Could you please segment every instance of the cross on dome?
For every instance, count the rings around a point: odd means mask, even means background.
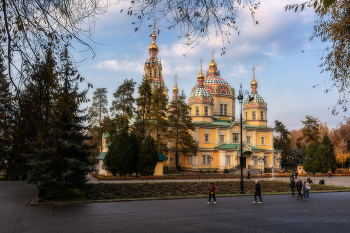
[[[215,51],[213,47],[212,54],[212,59],[214,59]]]
[[[253,75],[255,78],[255,68],[254,66],[252,70],[253,71]]]

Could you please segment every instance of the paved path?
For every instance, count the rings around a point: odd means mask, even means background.
[[[18,195],[17,191],[12,188],[8,190],[15,194],[0,199],[0,232],[10,232],[14,233],[25,232],[43,233],[98,232],[116,232],[120,233],[129,232],[221,232],[251,232],[257,233],[274,232],[278,233],[313,232],[323,233],[336,232],[349,232],[350,227],[350,193],[311,193],[309,201],[298,200],[290,195],[263,195],[263,204],[252,204],[253,196],[219,197],[216,204],[206,205],[207,198],[149,201],[144,201],[84,204],[55,206],[34,206],[28,207],[28,200],[30,195],[34,194],[33,189],[21,183],[23,192],[27,190],[27,195]],[[8,202],[5,213],[3,207],[4,202]],[[3,190],[3,182],[0,182],[0,190]],[[14,209],[9,208],[13,205]]]
[[[94,183],[139,183],[160,182],[208,182],[213,181],[211,182],[220,181],[238,181],[241,179],[237,178],[221,179],[220,178],[216,179],[198,179],[200,178],[194,179],[148,179],[130,180],[124,179],[126,180],[101,180],[99,181],[94,178],[90,176],[88,176],[89,181],[87,182]],[[315,185],[316,183],[317,185],[320,179],[321,181],[321,179],[325,181],[325,185],[332,185],[339,186],[350,187],[350,176],[333,176],[332,178],[324,177],[313,177]],[[289,177],[276,177],[275,181],[289,181]],[[271,178],[253,178],[250,180],[271,180]],[[306,179],[306,177],[298,177],[301,179]]]

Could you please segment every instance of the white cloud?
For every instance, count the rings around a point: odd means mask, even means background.
[[[94,67],[98,69],[110,70],[121,71],[125,71],[129,72],[131,69],[133,72],[142,73],[144,72],[143,67],[140,62],[136,61],[129,61],[125,60],[121,61],[115,60],[106,60],[102,62],[100,62],[96,65]]]

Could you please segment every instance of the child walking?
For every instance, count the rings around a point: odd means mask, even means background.
[[[211,196],[213,196],[214,202],[214,204],[216,204],[215,191],[215,187],[212,182],[211,184],[210,182],[210,186],[209,191],[210,191],[209,198],[209,202],[206,204],[210,204],[211,198]]]

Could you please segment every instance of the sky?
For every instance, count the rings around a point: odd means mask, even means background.
[[[211,35],[210,40],[197,45],[193,50],[183,45],[183,41],[178,40],[179,33],[176,29],[168,30],[159,22],[160,33],[157,38],[159,49],[158,58],[162,60],[164,82],[169,89],[169,98],[172,98],[172,90],[175,80],[175,74],[177,74],[177,84],[180,90],[184,90],[188,98],[191,90],[197,83],[197,78],[200,68],[200,60],[203,59],[203,71],[206,71],[211,60],[211,51],[215,49],[215,60],[222,77],[238,92],[241,82],[244,90],[251,91],[250,84],[252,77],[252,68],[256,67],[255,76],[258,83],[258,92],[264,99],[268,106],[267,115],[268,125],[274,127],[274,121],[279,119],[289,130],[301,128],[307,114],[319,118],[321,122],[326,122],[329,128],[335,128],[347,116],[343,112],[333,117],[331,110],[338,98],[337,90],[332,90],[326,95],[324,90],[332,86],[326,73],[320,73],[321,69],[319,65],[321,61],[317,50],[324,49],[327,45],[319,40],[309,41],[313,28],[314,22],[317,17],[311,8],[306,8],[303,12],[285,11],[283,6],[299,2],[290,0],[264,0],[256,13],[256,19],[260,24],[254,25],[248,11],[243,11],[238,22],[242,30],[239,35],[234,35],[229,39],[231,43],[226,45],[226,55],[220,56],[222,45],[220,38]],[[148,28],[146,22],[139,32],[134,32],[133,17],[118,12],[127,5],[110,6],[105,14],[101,15],[97,21],[91,38],[95,56],[88,52],[83,52],[81,47],[77,43],[71,51],[77,61],[82,60],[78,68],[79,72],[94,88],[88,92],[88,98],[92,101],[93,91],[97,88],[107,88],[109,106],[113,100],[113,94],[125,79],[132,79],[137,82],[137,87],[142,80],[144,72],[144,62],[149,56],[148,47],[151,43],[152,28]],[[240,108],[236,102],[236,114],[237,118]],[[91,106],[91,102],[85,105]]]

